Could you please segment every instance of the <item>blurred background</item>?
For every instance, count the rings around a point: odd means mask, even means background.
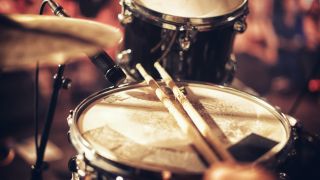
[[[247,18],[248,27],[245,33],[237,35],[233,48],[237,61],[237,68],[235,77],[251,88],[273,105],[279,107],[283,113],[289,114],[296,118],[303,126],[305,130],[315,134],[320,132],[320,33],[320,10],[319,1],[305,0],[249,0],[250,13]],[[34,129],[34,90],[35,74],[34,69],[0,73],[0,95],[1,99],[0,106],[0,139],[2,146],[12,148],[16,154],[11,160],[0,166],[0,179],[24,179],[30,175],[30,164],[23,153],[19,153],[19,148],[26,148],[27,140],[33,137]],[[61,91],[50,137],[50,142],[58,148],[54,151],[59,155],[50,162],[50,170],[45,172],[45,179],[67,179],[70,175],[67,165],[70,158],[77,154],[72,145],[68,141],[67,136],[68,128],[66,119],[70,111],[88,96],[110,86],[103,76],[89,60],[84,58],[75,61],[67,65],[65,76],[73,80],[71,89]],[[124,31],[117,18],[121,8],[118,1],[106,0],[56,0],[71,16],[76,18],[89,19],[114,26]],[[40,67],[40,128],[43,124],[52,88],[52,77],[58,67]],[[0,13],[13,14],[38,14],[41,2],[40,0],[0,0]],[[118,48],[118,46],[106,50],[114,59]],[[301,98],[297,107],[293,108],[294,103],[300,94]],[[44,14],[53,15],[48,7]]]

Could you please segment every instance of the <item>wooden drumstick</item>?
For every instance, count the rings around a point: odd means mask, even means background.
[[[232,156],[227,150],[225,146],[212,131],[212,130],[207,123],[200,114],[193,106],[186,96],[183,94],[170,76],[166,71],[160,64],[159,62],[155,62],[154,65],[157,70],[162,78],[163,78],[168,87],[173,91],[175,97],[180,103],[191,119],[200,132],[209,142],[213,147],[213,148],[222,160],[225,161],[233,162],[235,160]]]
[[[136,66],[136,67],[139,72],[152,89],[156,91],[155,92],[158,98],[164,105],[168,110],[172,116],[173,116],[180,128],[189,138],[191,138],[194,145],[196,149],[207,162],[209,164],[219,161],[218,157],[217,157],[209,146],[205,141],[198,130],[194,126],[190,119],[184,111],[179,105],[179,104],[174,101],[172,101],[168,95],[164,92],[158,84],[145,70],[139,62]]]

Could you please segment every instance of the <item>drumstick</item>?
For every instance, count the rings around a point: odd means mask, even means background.
[[[163,78],[168,87],[173,91],[175,97],[180,103],[191,119],[202,135],[206,138],[216,151],[221,158],[222,160],[229,161],[234,161],[234,159],[231,154],[227,151],[225,146],[212,131],[208,124],[206,122],[200,114],[193,106],[186,96],[183,94],[170,76],[166,71],[160,64],[159,62],[155,62],[154,65],[157,70],[162,78]]]
[[[158,98],[164,105],[168,110],[170,113],[174,118],[182,131],[190,138],[191,138],[194,145],[196,149],[207,162],[209,164],[211,164],[218,161],[219,159],[218,158],[213,152],[209,146],[205,141],[201,135],[194,126],[189,118],[181,107],[176,102],[172,101],[168,95],[164,92],[158,84],[145,70],[139,62],[136,66],[136,67],[139,72],[148,84],[155,92]]]

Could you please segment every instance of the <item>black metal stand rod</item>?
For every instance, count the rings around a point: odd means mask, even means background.
[[[49,136],[51,127],[53,120],[56,107],[60,88],[62,87],[63,78],[63,74],[65,66],[66,65],[59,65],[57,73],[54,77],[53,90],[50,101],[49,107],[44,126],[41,137],[40,144],[38,151],[36,163],[33,167],[32,172],[32,180],[38,180],[42,179],[43,162],[44,156],[45,151]]]
[[[303,87],[303,88],[298,95],[291,107],[288,113],[289,115],[294,116],[295,112],[296,114],[297,109],[306,93],[308,92],[308,84],[311,79],[315,76],[316,76],[316,75],[320,68],[320,60],[318,57],[317,61],[314,66]]]

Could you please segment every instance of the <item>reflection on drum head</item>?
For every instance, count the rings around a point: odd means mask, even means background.
[[[244,2],[244,0],[209,0],[211,1],[205,0],[175,0],[163,2],[163,0],[136,0],[135,2],[143,6],[160,13],[176,16],[196,18],[203,18],[220,16],[232,12],[241,6]]]
[[[150,89],[150,88],[142,85],[134,88],[128,88],[110,93],[106,93],[101,97],[91,103],[82,113],[79,117],[78,126],[80,132],[93,149],[102,156],[115,161],[136,167],[157,170],[169,170],[175,172],[200,172],[204,171],[206,167],[192,147],[192,142],[180,130],[174,119],[168,112],[161,102],[155,100],[155,96]],[[227,140],[221,139],[223,143],[230,147],[253,133],[279,143],[266,154],[273,156],[283,148],[289,137],[288,128],[284,122],[284,117],[276,111],[268,104],[252,96],[231,89],[199,84],[184,84],[188,93],[189,98],[201,114],[209,114],[212,122],[212,118],[222,131]]]

